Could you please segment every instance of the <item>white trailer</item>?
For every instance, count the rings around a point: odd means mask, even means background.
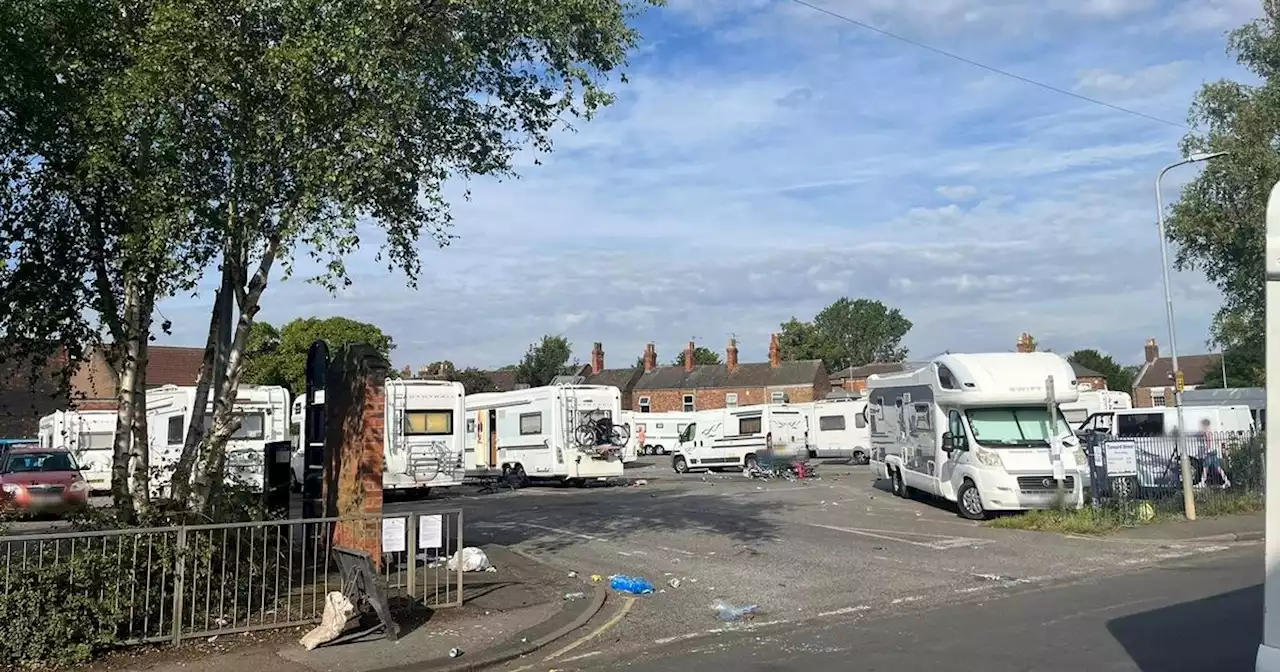
[[[794,406],[766,404],[695,412],[691,421],[682,433],[672,460],[672,467],[678,473],[685,473],[693,470],[734,468],[754,469],[772,447],[773,456],[785,459],[808,457],[808,416],[804,408]]]
[[[41,447],[46,449],[63,448],[70,450],[75,456],[82,475],[94,493],[110,491],[111,470],[114,459],[114,435],[118,413],[112,410],[66,410],[53,413],[40,419],[38,439]]]
[[[1078,400],[1077,382],[1069,362],[1054,353],[943,354],[918,370],[868,378],[868,416],[871,432],[871,465],[877,478],[890,480],[894,494],[906,498],[917,490],[958,503],[961,515],[973,519],[984,519],[989,511],[1046,508],[1062,505],[1078,507],[1083,504],[1083,472],[1088,470],[1084,453],[1057,405]],[[1049,377],[1053,377],[1053,389],[1046,388]],[[1063,499],[1059,499],[1059,479],[1062,485]]]
[[[1073,427],[1078,428],[1094,413],[1119,410],[1132,408],[1132,398],[1128,393],[1110,390],[1089,390],[1080,392],[1077,401],[1069,403],[1060,404],[1063,415]]]
[[[861,398],[819,400],[809,405],[809,440],[811,453],[814,457],[849,456],[856,464],[867,464],[870,453],[870,430],[866,416],[867,402]]]
[[[267,444],[290,440],[290,396],[288,390],[279,386],[240,385],[232,409],[240,420],[240,426],[232,435],[226,447],[227,479],[254,490],[261,490],[264,482],[264,459]],[[151,464],[155,475],[152,482],[153,489],[160,493],[168,492],[173,469],[180,457],[187,432],[192,422],[199,421],[207,428],[212,421],[213,407],[212,399],[201,414],[194,413],[195,386],[166,385],[146,391],[148,430],[151,446]]]
[[[387,380],[386,385],[386,404],[383,488],[389,490],[425,489],[460,485],[465,477],[464,451],[466,435],[462,421],[466,414],[464,386],[459,381],[411,380]]]
[[[666,412],[654,413],[632,412],[633,424],[632,435],[636,437],[638,452],[644,455],[669,455],[674,449],[686,427],[693,419],[695,412]]]
[[[617,387],[589,385],[555,385],[506,392],[473,394],[466,397],[466,462],[468,475],[479,477],[509,475],[520,481],[535,479],[553,479],[573,481],[619,477],[624,473],[621,452],[617,446],[581,446],[575,437],[575,429],[603,417],[617,424],[621,416],[621,394]]]

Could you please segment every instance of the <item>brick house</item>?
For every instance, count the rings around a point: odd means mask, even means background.
[[[1135,407],[1144,408],[1159,406],[1173,405],[1175,380],[1171,357],[1160,357],[1157,341],[1153,338],[1147,340],[1144,350],[1144,362],[1135,379],[1133,389],[1133,403]],[[1185,390],[1193,390],[1204,384],[1207,373],[1222,365],[1221,355],[1217,354],[1179,355],[1179,364],[1183,372]]]
[[[768,362],[740,363],[736,340],[730,340],[723,365],[694,365],[693,353],[697,344],[690,342],[685,349],[685,365],[658,366],[654,344],[648,344],[642,359],[645,366],[625,369],[605,369],[603,346],[596,342],[584,383],[618,386],[622,393],[623,408],[643,412],[692,411],[767,403],[801,403],[825,398],[832,388],[822,360],[782,361],[776,333],[771,339]]]
[[[112,410],[116,408],[118,383],[103,350],[95,347],[72,374],[69,383],[69,390],[60,390],[57,371],[67,363],[65,354],[55,355],[44,370],[37,372],[35,385],[31,382],[29,366],[5,365],[0,372],[0,438],[33,438],[37,435],[39,419],[56,411],[77,408],[83,410]],[[168,384],[195,385],[203,363],[204,349],[153,345],[148,348],[147,387],[152,388]]]

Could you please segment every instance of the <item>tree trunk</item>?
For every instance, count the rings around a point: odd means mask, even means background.
[[[117,391],[118,410],[114,441],[111,489],[116,512],[122,521],[131,522],[136,518],[129,486],[132,431],[136,409],[135,381],[138,373],[139,339],[134,325],[138,324],[139,294],[135,281],[126,280],[123,315],[125,341],[121,345],[119,384]]]
[[[240,422],[233,416],[235,397],[243,367],[243,354],[248,342],[248,337],[279,246],[279,238],[274,236],[269,239],[257,271],[242,293],[239,279],[236,284],[239,317],[231,346],[227,353],[225,377],[220,388],[215,390],[213,428],[198,451],[198,467],[191,495],[191,509],[209,516],[218,489],[224,478],[227,440],[238,427]],[[244,278],[245,264],[241,260],[235,277]],[[224,267],[229,260],[224,256]]]
[[[206,433],[204,423],[193,421],[188,428],[181,455],[174,469],[172,480],[173,486],[173,500],[178,507],[186,508],[191,492],[193,469],[206,438]],[[220,303],[224,298],[220,293],[215,299],[211,315],[202,366],[197,382],[193,407],[202,410],[208,407],[210,390],[214,374],[219,335],[221,331],[219,318],[223,313]],[[222,271],[224,276],[233,272],[225,263]],[[231,300],[232,296],[226,296],[225,300]]]
[[[149,513],[151,492],[150,479],[151,457],[147,423],[146,378],[151,324],[154,307],[154,284],[149,282],[147,287],[138,291],[138,311],[136,328],[137,354],[132,389],[133,407],[132,428],[132,469],[133,479],[130,486],[135,515],[141,517]]]

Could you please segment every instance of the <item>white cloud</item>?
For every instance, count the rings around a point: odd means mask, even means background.
[[[535,168],[526,156],[521,180],[473,182],[471,202],[455,200],[457,241],[444,251],[423,243],[423,277],[415,291],[374,263],[369,249],[348,261],[356,284],[336,297],[294,280],[270,286],[261,317],[276,322],[309,315],[342,315],[379,324],[397,340],[396,363],[417,365],[445,357],[461,365],[495,366],[513,361],[542,333],[565,332],[584,361],[591,342],[604,341],[610,364],[630,364],[650,339],[668,360],[692,335],[713,349],[737,333],[745,359],[764,358],[770,332],[791,316],[806,319],[839,296],[876,298],[901,309],[916,324],[906,342],[918,357],[946,350],[1011,349],[1018,333],[1027,330],[1058,351],[1097,346],[1131,362],[1140,358],[1144,339],[1165,333],[1151,182],[1159,168],[1176,158],[1179,131],[895,44],[826,38],[797,41],[778,18],[782,3],[686,0],[656,18],[645,34],[660,46],[640,58],[616,106],[557,140],[557,151]],[[1092,24],[1085,32],[1051,22],[1007,40],[976,42],[973,58],[1070,88],[1074,76],[1149,114],[1180,120],[1201,81],[1237,73],[1222,53],[1220,37],[1130,35],[1125,17],[1162,8],[1148,3],[1008,2],[988,5],[1041,20],[1052,15]],[[871,1],[860,6],[892,23],[959,21],[989,4],[970,0]],[[1190,351],[1203,340],[1218,295],[1196,275],[1175,275],[1180,332]],[[199,344],[208,312],[203,301],[173,300],[162,307],[177,329],[170,342]],[[754,22],[771,29],[729,43],[722,33]],[[1195,173],[1189,168],[1169,177],[1168,194]]]

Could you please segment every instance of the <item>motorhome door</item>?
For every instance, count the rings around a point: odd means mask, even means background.
[[[497,409],[490,409],[488,412],[488,420],[486,428],[486,444],[488,449],[489,465],[492,468],[496,468],[498,461]]]

